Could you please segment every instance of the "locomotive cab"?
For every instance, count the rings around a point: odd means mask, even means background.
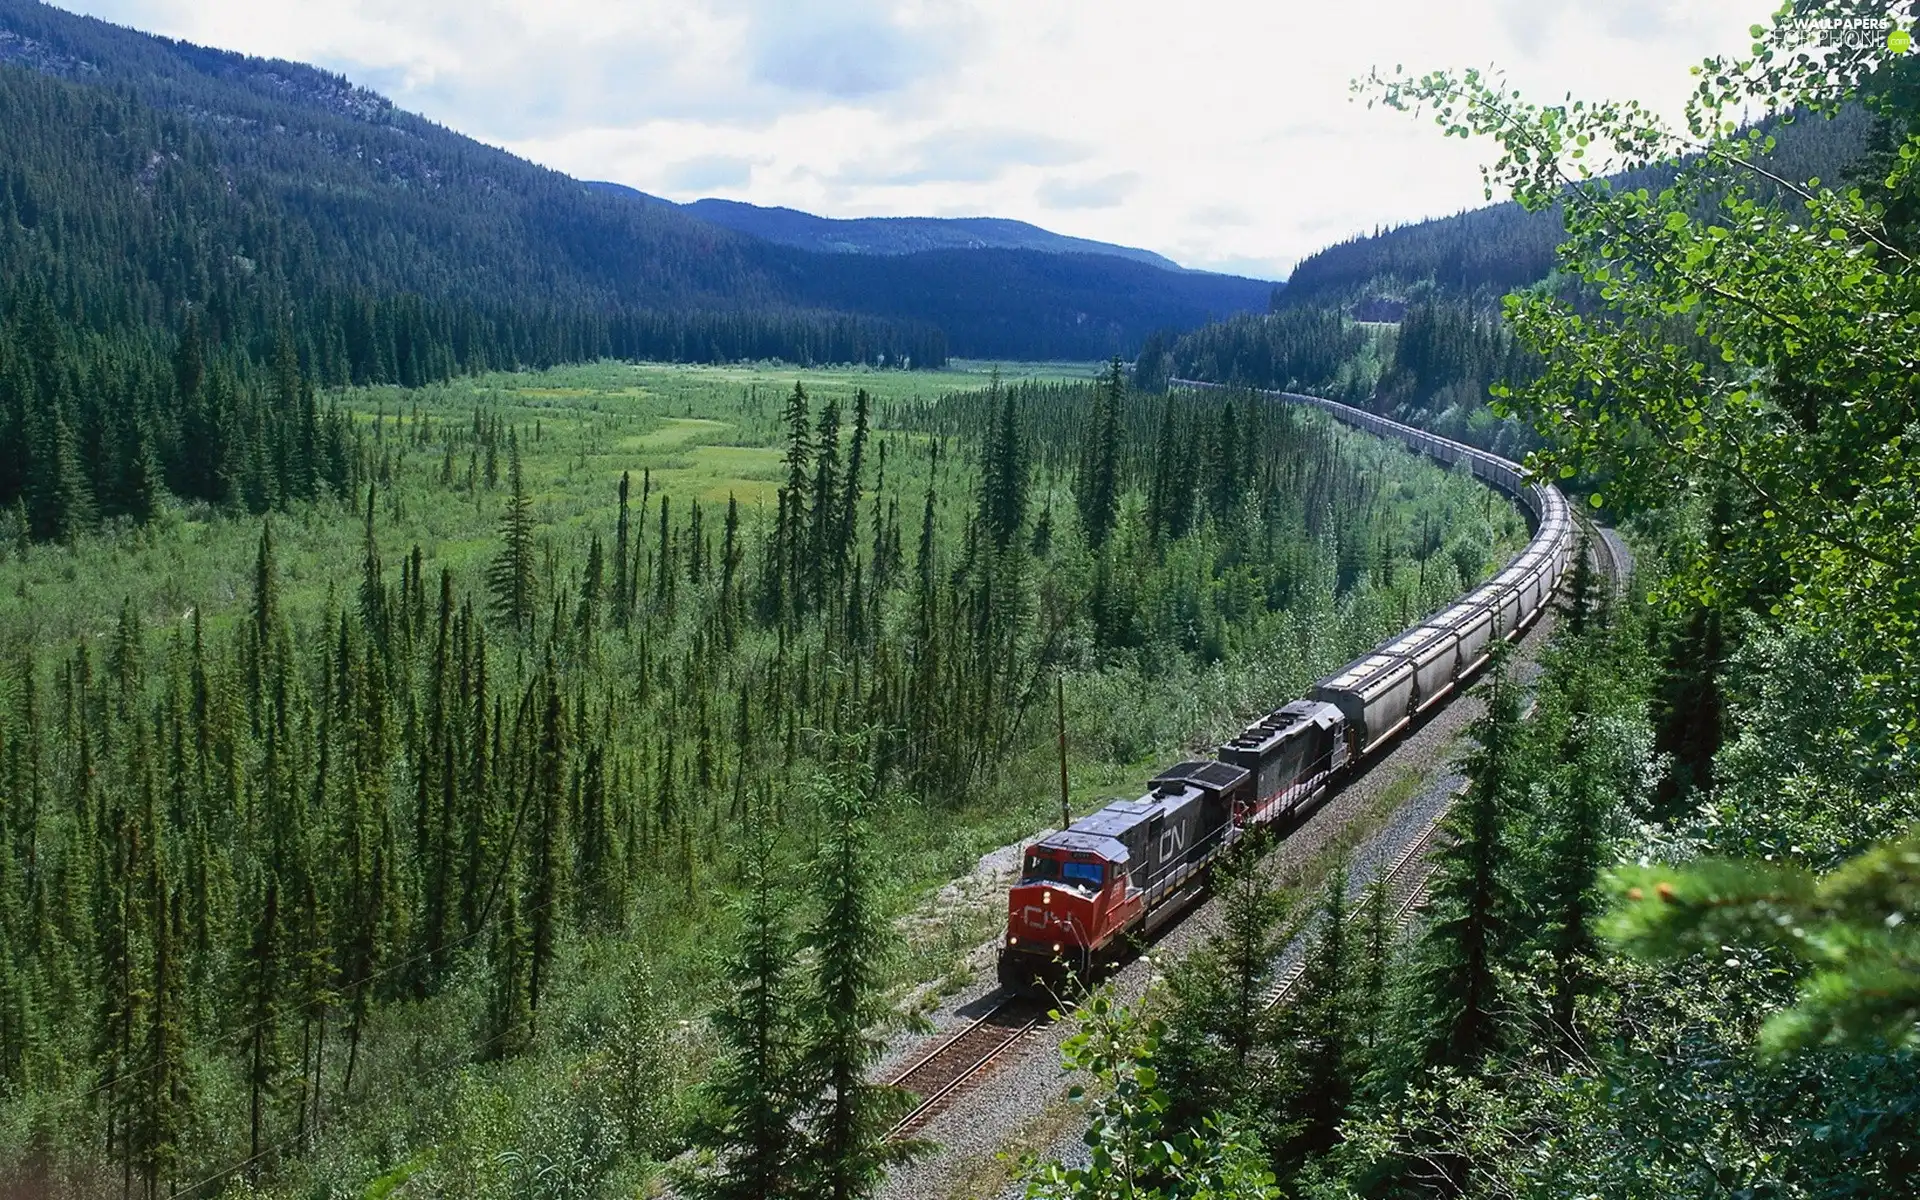
[[[1007,932],[1000,957],[1000,980],[1014,990],[1030,990],[1035,979],[1051,982],[1073,972],[1085,972],[1126,945],[1130,936],[1150,931],[1154,919],[1171,911],[1173,900],[1190,899],[1205,880],[1210,861],[1236,838],[1231,814],[1246,803],[1250,792],[1250,773],[1230,764],[1202,761],[1177,764],[1152,779],[1149,793],[1135,800],[1118,800],[1025,848],[1021,877],[1010,891]]]
[[[1000,960],[1001,982],[1018,989],[1029,988],[1035,980],[1052,981],[1089,968],[1139,901],[1138,890],[1130,886],[1128,847],[1112,838],[1070,830],[1056,833],[1026,848],[1020,877],[1009,892],[1008,924]]]

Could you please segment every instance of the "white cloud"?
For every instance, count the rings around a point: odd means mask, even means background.
[[[1090,179],[1080,180],[1055,178],[1042,183],[1037,190],[1038,200],[1048,208],[1068,210],[1116,207],[1135,191],[1140,181],[1140,175],[1132,170]]]
[[[1478,167],[1488,148],[1441,138],[1431,124],[1351,102],[1348,82],[1372,68],[1500,65],[1531,96],[1635,97],[1672,110],[1685,98],[1689,65],[1706,54],[1743,48],[1748,25],[1766,19],[1771,0],[1628,0],[1603,7],[1566,0],[1377,0],[1363,10],[1305,0],[1118,0],[1091,7],[1082,0],[401,0],[67,0],[83,11],[170,36],[337,69],[442,123],[584,178],[605,178],[686,199],[710,187],[740,199],[837,215],[981,214],[1027,219],[1067,233],[1152,248],[1184,262],[1276,276],[1313,249],[1354,233],[1481,203]]]

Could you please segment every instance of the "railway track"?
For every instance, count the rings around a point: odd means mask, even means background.
[[[1595,560],[1595,566],[1612,584],[1615,589],[1625,584],[1625,566],[1609,532],[1575,510],[1575,520],[1582,530]]]
[[[889,1082],[919,1097],[919,1103],[890,1130],[888,1138],[897,1140],[914,1134],[970,1086],[984,1079],[993,1065],[1002,1060],[1047,1020],[1048,1005],[1040,1001],[1010,996],[999,1001],[993,1008],[898,1072]]]
[[[1391,926],[1397,933],[1409,925],[1419,904],[1424,898],[1431,871],[1425,860],[1426,852],[1437,838],[1445,813],[1445,809],[1397,855],[1385,875]],[[1305,973],[1311,954],[1301,953],[1294,960],[1270,986],[1262,1001],[1262,1010],[1270,1010],[1289,1002]]]
[[[1426,894],[1432,870],[1425,857],[1436,839],[1452,803],[1448,804],[1396,857],[1386,873],[1391,926],[1397,934],[1409,926]],[[1584,532],[1594,564],[1612,589],[1616,590],[1625,584],[1622,559],[1608,532],[1581,514],[1574,517]],[[1288,1002],[1304,975],[1310,955],[1300,953],[1268,988],[1261,1007],[1269,1010]]]
[[[890,1083],[919,1097],[919,1103],[888,1133],[891,1139],[910,1137],[977,1084],[1047,1020],[1045,1003],[1009,996],[897,1072]],[[1443,810],[1397,854],[1385,875],[1392,928],[1400,933],[1410,925],[1426,893],[1431,871],[1426,856],[1439,835],[1447,810]],[[1586,532],[1596,567],[1616,586],[1622,583],[1620,558],[1605,531],[1582,516],[1577,519]],[[1310,955],[1297,955],[1263,996],[1262,1007],[1268,1010],[1287,1003],[1300,984]]]

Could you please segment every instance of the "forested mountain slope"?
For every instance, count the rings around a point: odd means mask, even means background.
[[[755,355],[940,361],[945,349],[974,355],[1092,357],[1130,349],[1150,328],[1191,326],[1217,314],[1267,306],[1267,282],[1167,271],[1109,256],[1087,261],[1020,250],[987,261],[956,254],[908,255],[867,262],[758,241],[661,205],[635,204],[454,133],[326,72],[153,37],[23,0],[0,3],[0,248],[0,285],[44,282],[60,307],[102,330],[131,323],[179,329],[183,304],[206,305],[216,330],[262,341],[290,303],[314,326],[329,325],[328,306],[419,296],[421,335],[452,344],[464,365],[477,341],[493,347],[484,365],[621,354],[692,358]],[[861,317],[858,335],[721,336],[691,322],[690,313],[746,313],[776,325],[826,308]],[[1000,286],[1009,271],[1023,282],[1017,293]]]
[[[1408,291],[1424,283],[1452,296],[1490,303],[1506,291],[1543,280],[1555,269],[1555,248],[1565,237],[1558,210],[1526,212],[1518,204],[1506,202],[1348,238],[1306,257],[1295,268],[1279,301],[1281,306],[1359,305],[1358,318],[1395,320]],[[1787,179],[1838,179],[1866,144],[1872,121],[1862,109],[1849,107],[1833,120],[1813,118],[1775,126],[1776,145],[1768,160],[1771,168]],[[1650,169],[1616,177],[1615,187],[1659,189],[1671,181],[1672,171]]]
[[[680,205],[619,184],[594,182],[589,187],[676,208],[701,220],[772,242],[823,253],[901,255],[936,249],[1026,249],[1058,254],[1089,254],[1122,258],[1169,270],[1184,270],[1177,262],[1147,250],[1064,235],[1022,221],[989,217],[936,218],[930,217],[875,217],[835,219],[785,207],[765,206],[717,198],[704,198]]]

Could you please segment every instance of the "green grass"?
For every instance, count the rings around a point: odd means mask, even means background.
[[[853,393],[865,387],[876,399],[867,481],[876,479],[880,446],[890,447],[883,500],[898,503],[909,539],[933,477],[923,434],[889,427],[894,407],[986,385],[994,367],[970,362],[936,373],[603,363],[528,374],[488,376],[420,389],[358,389],[339,396],[364,434],[380,485],[373,528],[389,585],[415,545],[430,578],[448,568],[457,594],[482,595],[485,569],[498,550],[506,462],[500,457],[501,487],[467,486],[467,435],[477,410],[517,431],[542,558],[550,551],[561,572],[577,569],[589,536],[612,537],[620,473],[631,474],[638,544],[649,545],[656,531],[638,503],[643,476],[670,498],[677,527],[696,501],[715,535],[729,495],[738,499],[755,553],[783,481],[781,403],[799,377],[815,404],[835,397],[850,424]],[[465,980],[424,1004],[383,1007],[369,1036],[367,1100],[305,1174],[313,1186],[379,1177],[424,1143],[454,1145],[409,1186],[440,1187],[462,1154],[476,1162],[484,1149],[540,1143],[542,1103],[569,1111],[574,1079],[604,1044],[569,1028],[592,1029],[610,973],[643,956],[659,978],[664,1011],[691,1022],[677,1036],[675,1090],[698,1076],[712,1049],[696,1017],[713,1000],[714,948],[727,934],[725,856],[717,853],[683,884],[651,865],[627,936],[575,940],[555,992],[554,1033],[517,1063],[471,1064],[468,1039],[483,981]],[[41,679],[80,642],[102,663],[124,599],[139,619],[150,654],[158,654],[201,613],[214,639],[244,618],[262,519],[172,503],[146,529],[105,531],[70,546],[7,547],[0,561],[0,647],[20,646],[42,659]],[[1216,743],[1253,709],[1290,699],[1317,670],[1403,617],[1373,605],[1340,629],[1298,629],[1280,614],[1245,633],[1274,650],[1205,665],[1184,660],[1077,672],[1067,683],[1071,808],[1083,815],[1114,795],[1135,796],[1156,767]],[[896,911],[909,913],[940,885],[969,871],[982,854],[1058,822],[1057,761],[1050,735],[1023,744],[960,798],[939,803],[898,796],[875,820]],[[356,604],[364,539],[362,494],[272,515],[283,608],[303,654],[324,610]],[[960,960],[996,929],[1001,915],[993,903],[953,912],[910,944],[898,963],[900,982],[956,986]],[[1474,485],[1377,447],[1360,457],[1408,485],[1384,490],[1380,502],[1409,513],[1441,496],[1473,495]],[[944,555],[956,561],[975,482],[964,447],[945,455],[937,520]],[[1002,379],[1091,379],[1097,364],[1013,364],[1000,367]],[[742,653],[768,655],[771,632],[753,630]],[[455,445],[451,487],[440,482],[447,441]],[[1510,522],[1493,529],[1495,545],[1515,535]],[[1072,510],[1063,489],[1053,500],[1056,515]],[[495,668],[514,670],[504,641]],[[208,1112],[232,1100],[208,1093]]]

